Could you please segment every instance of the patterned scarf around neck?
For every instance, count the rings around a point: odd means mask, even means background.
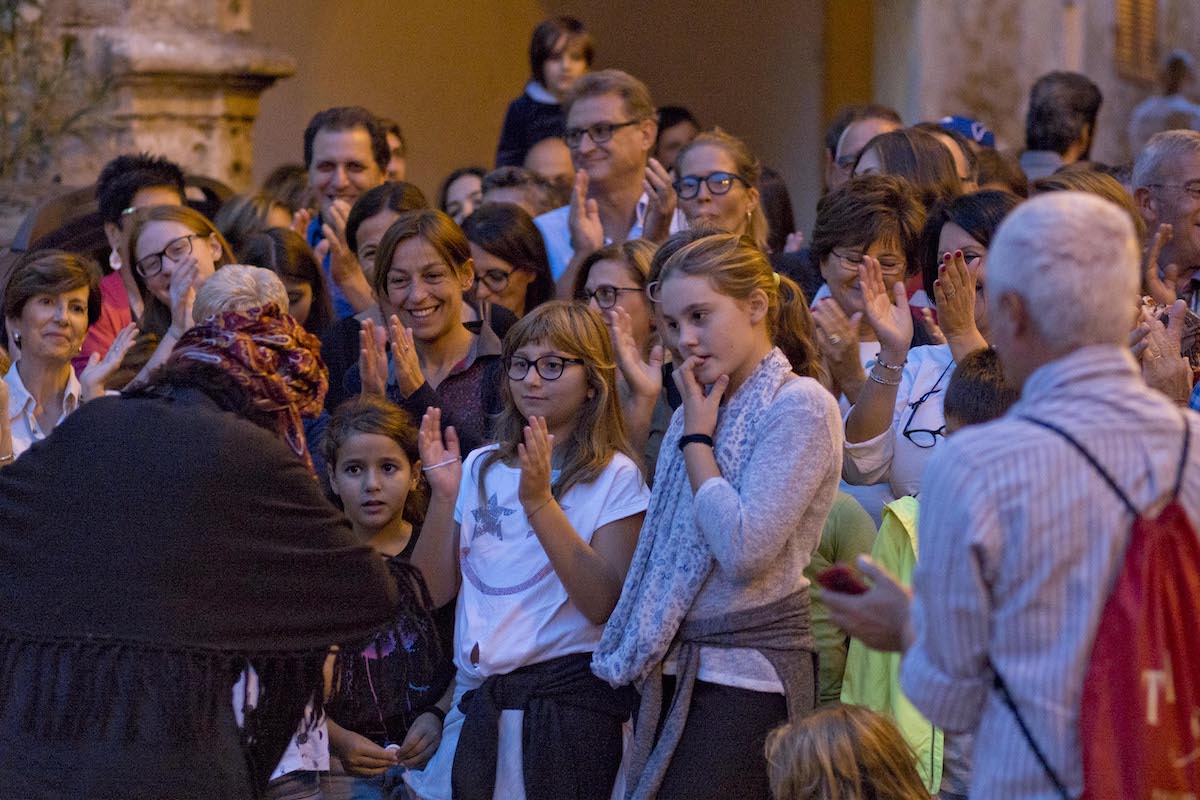
[[[614,686],[640,683],[663,659],[714,564],[714,557],[694,521],[692,503],[693,495],[679,443],[683,428],[683,409],[678,410],[664,436],[655,484],[636,551],[619,601],[606,626],[592,663],[594,673]],[[739,490],[742,473],[752,454],[762,415],[793,368],[777,347],[769,353],[721,409],[714,436],[716,460],[723,478]]]
[[[320,341],[274,303],[269,303],[262,307],[217,315],[187,331],[179,341],[171,355],[171,360],[190,359],[218,366],[230,375],[250,396],[255,406],[273,417],[277,433],[312,471],[313,465],[307,450],[301,418],[320,415],[328,385],[327,370],[320,355]]]

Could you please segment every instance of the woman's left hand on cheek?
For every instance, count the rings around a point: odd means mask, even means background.
[[[524,442],[518,444],[518,455],[521,471],[518,492],[519,499],[527,514],[533,513],[552,499],[551,483],[553,435],[549,434],[545,418],[535,416],[530,418],[524,430]]]
[[[694,375],[698,360],[694,357],[689,357],[675,372],[673,377],[683,397],[684,417],[684,435],[702,434],[711,436],[715,431],[721,399],[729,381],[728,375],[721,374],[706,393],[704,387]]]

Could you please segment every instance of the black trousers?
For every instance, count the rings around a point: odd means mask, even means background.
[[[786,702],[782,694],[757,692],[696,680],[689,711],[681,738],[675,750],[658,795],[659,800],[771,800],[764,749],[768,733],[787,720]],[[661,719],[665,719],[675,688],[674,676],[665,676],[663,689],[664,705]]]

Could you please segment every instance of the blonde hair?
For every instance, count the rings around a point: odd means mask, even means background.
[[[197,292],[193,305],[193,316],[195,320],[202,321],[216,314],[232,311],[244,311],[274,302],[285,314],[290,310],[287,291],[279,277],[273,271],[263,268],[233,263],[214,273]]]
[[[1118,206],[1130,216],[1139,244],[1145,243],[1148,235],[1145,221],[1131,196],[1115,178],[1108,174],[1091,169],[1075,168],[1068,166],[1050,175],[1034,181],[1032,187],[1035,194],[1057,191],[1077,191],[1096,195]]]
[[[746,237],[723,232],[708,235],[682,247],[665,261],[658,277],[660,287],[675,272],[708,279],[716,291],[738,300],[746,301],[755,290],[763,290],[768,300],[767,326],[771,341],[783,351],[796,374],[821,379],[818,354],[814,345],[814,326],[807,301],[800,287],[789,278],[774,271],[763,252]]]
[[[597,479],[618,451],[638,462],[630,444],[621,408],[617,383],[615,355],[606,326],[598,314],[584,304],[558,300],[542,304],[520,319],[508,332],[503,345],[503,362],[506,366],[516,350],[531,343],[541,343],[561,351],[569,357],[582,359],[590,396],[576,415],[577,423],[566,441],[556,442],[554,448],[563,455],[559,476],[552,486],[552,494],[560,500],[575,484],[587,484]],[[485,504],[484,478],[488,469],[496,462],[515,463],[517,459],[517,444],[523,442],[523,429],[528,422],[517,408],[512,395],[511,382],[505,375],[502,385],[503,408],[495,422],[495,439],[500,445],[481,459],[478,468],[478,486],[481,504]]]
[[[762,167],[745,142],[718,127],[702,132],[681,150],[675,161],[676,169],[680,171],[685,155],[696,147],[709,146],[721,149],[733,160],[736,173],[748,181],[751,188],[758,189],[762,174]],[[750,215],[747,233],[761,250],[766,251],[769,232],[768,222],[760,198]]]
[[[578,79],[563,102],[563,111],[564,117],[568,116],[571,108],[575,102],[584,98],[615,94],[622,98],[626,112],[632,120],[653,119],[657,126],[657,113],[648,88],[642,81],[623,71],[615,69],[606,69],[584,74]]]
[[[930,796],[916,768],[916,757],[892,721],[864,707],[848,705],[839,705],[820,709],[804,718],[778,728],[768,736],[766,747],[769,780],[775,800],[927,800]]]

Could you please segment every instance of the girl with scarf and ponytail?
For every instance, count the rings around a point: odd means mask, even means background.
[[[764,255],[746,239],[723,233],[699,237],[670,255],[650,289],[667,345],[683,360],[673,374],[684,399],[664,437],[646,521],[620,598],[593,658],[593,671],[614,686],[632,685],[642,693],[627,777],[626,798],[770,798],[763,744],[771,728],[812,711],[816,701],[816,654],[809,622],[808,582],[803,575],[836,495],[841,468],[842,430],[835,399],[816,379],[817,359],[805,297],[792,281],[773,272]]]

